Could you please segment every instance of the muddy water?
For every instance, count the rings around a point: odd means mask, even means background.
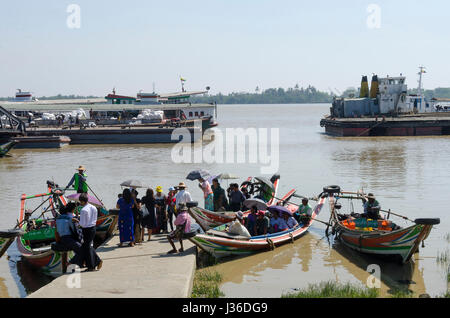
[[[280,128],[280,195],[293,188],[297,188],[297,193],[309,196],[317,195],[326,184],[338,184],[346,190],[364,189],[376,194],[382,206],[407,215],[413,219],[419,217],[441,217],[441,224],[434,229],[413,265],[399,266],[357,254],[324,237],[325,226],[315,223],[309,233],[296,242],[271,251],[243,258],[233,258],[214,267],[225,276],[221,289],[229,297],[278,297],[282,294],[315,282],[331,279],[365,284],[369,274],[366,270],[369,264],[379,264],[381,268],[382,293],[387,294],[396,288],[408,289],[418,294],[426,292],[434,296],[444,293],[446,286],[444,271],[436,262],[436,256],[449,248],[445,236],[449,231],[449,220],[445,216],[449,206],[448,192],[450,188],[450,137],[334,138],[324,135],[319,125],[320,117],[328,111],[329,105],[232,105],[219,107],[219,129],[225,133],[225,128]],[[0,160],[0,228],[7,228],[14,224],[19,210],[19,201],[21,193],[34,194],[45,191],[45,180],[54,180],[64,187],[80,164],[87,166],[88,182],[109,208],[113,206],[121,189],[119,184],[126,179],[138,178],[154,187],[161,185],[165,190],[181,181],[186,182],[193,197],[201,202],[202,194],[196,183],[184,180],[187,173],[193,169],[204,168],[216,173],[228,172],[242,176],[241,182],[248,176],[261,174],[260,165],[248,163],[213,163],[209,164],[191,163],[174,164],[171,159],[172,145],[115,145],[83,146],[79,145],[56,150],[11,150],[11,156]],[[48,280],[22,264],[13,245],[8,252],[10,259],[0,258],[0,296],[5,297],[22,297]],[[329,209],[325,206],[319,217],[325,221],[329,218]],[[358,205],[354,205],[355,211],[362,208]],[[345,213],[351,207],[344,205]]]

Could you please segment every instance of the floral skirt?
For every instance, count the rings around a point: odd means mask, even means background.
[[[210,211],[214,211],[214,206],[213,193],[210,193],[205,199],[205,209]]]

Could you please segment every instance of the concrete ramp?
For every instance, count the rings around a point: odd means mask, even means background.
[[[102,270],[91,272],[82,272],[62,275],[29,296],[31,298],[138,298],[144,297],[157,298],[179,298],[190,297],[193,278],[196,267],[196,261],[195,246],[188,240],[183,241],[185,252],[178,254],[167,254],[171,247],[167,240],[165,235],[152,235],[152,241],[143,243],[134,247],[117,247],[120,238],[116,235],[96,250],[103,262]],[[179,243],[175,242],[176,246],[179,249]]]

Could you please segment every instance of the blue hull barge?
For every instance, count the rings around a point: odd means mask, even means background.
[[[177,128],[166,128],[139,126],[121,127],[113,126],[107,127],[83,128],[73,128],[69,129],[55,128],[38,128],[27,131],[27,136],[44,137],[59,136],[64,135],[71,139],[70,144],[140,144],[163,143],[175,143],[179,142],[181,137],[172,141],[172,135]],[[202,129],[193,127],[183,127],[184,131],[189,131],[190,138],[190,142],[194,142],[202,138]]]
[[[71,141],[70,137],[64,136],[26,136],[22,137],[17,137],[12,139],[17,142],[16,149],[52,149],[61,148],[68,145]]]

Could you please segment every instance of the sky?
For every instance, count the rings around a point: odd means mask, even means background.
[[[17,88],[33,92],[35,96],[67,94],[104,96],[115,87],[118,94],[134,95],[140,90],[151,92],[154,83],[158,93],[180,91],[180,76],[185,77],[187,90],[201,90],[210,85],[212,94],[245,91],[253,92],[258,85],[260,89],[313,85],[320,90],[338,92],[350,87],[359,87],[362,75],[396,76],[401,73],[406,76],[409,88],[417,87],[418,65],[424,65],[428,71],[424,78],[424,88],[450,87],[449,39],[450,21],[450,1],[392,0],[344,0],[340,1],[324,0],[307,1],[299,0],[167,0],[163,1],[143,0],[116,1],[112,0],[27,0],[2,0],[0,6],[0,96],[13,96]],[[75,3],[80,10],[79,19],[67,7]]]

